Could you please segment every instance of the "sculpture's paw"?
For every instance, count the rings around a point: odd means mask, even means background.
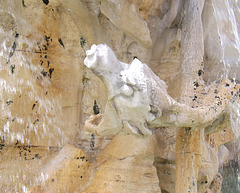
[[[99,135],[99,126],[100,124],[103,120],[103,115],[101,114],[97,114],[99,115],[91,115],[88,120],[85,121],[85,129],[89,132]]]

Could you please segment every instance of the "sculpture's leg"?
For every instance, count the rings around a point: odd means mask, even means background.
[[[179,128],[177,132],[176,147],[176,171],[175,192],[178,193],[197,193],[197,180],[199,169],[201,165],[201,142],[203,137],[202,132],[204,132],[203,130],[187,128]]]
[[[198,82],[199,86],[203,85],[202,76],[198,75],[203,71],[203,56],[204,52],[203,35],[203,30],[201,16],[204,0],[188,0],[185,1],[186,11],[185,15],[183,19],[182,32],[181,44],[182,44],[181,60],[182,67],[181,78],[181,103],[184,103],[188,105],[192,105],[193,101],[192,100],[197,92],[194,88],[194,82]],[[179,128],[177,133],[176,150],[176,170],[175,193],[197,193],[197,181],[199,169],[201,162],[201,131],[200,130],[191,128],[187,129],[183,128]]]

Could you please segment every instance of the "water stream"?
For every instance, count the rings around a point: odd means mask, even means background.
[[[38,183],[38,178],[34,179],[33,175],[39,173],[47,158],[54,155],[59,151],[63,144],[65,139],[62,129],[64,127],[61,101],[62,95],[53,87],[51,78],[52,74],[50,71],[51,65],[47,57],[47,53],[45,49],[50,46],[50,41],[46,38],[48,34],[42,34],[42,32],[34,28],[27,20],[22,11],[23,7],[19,5],[16,1],[0,1],[0,31],[1,35],[0,40],[0,117],[0,153],[1,161],[0,186],[1,192],[26,192],[25,184],[32,186]],[[26,160],[30,161],[26,165]]]
[[[225,68],[225,76],[230,79],[237,80],[239,83],[240,55],[240,39],[239,35],[240,25],[240,11],[239,4],[238,0],[213,0],[214,14],[217,22],[219,38],[221,43],[222,49],[222,56],[221,60],[223,61]],[[235,156],[232,156],[232,160],[227,165],[220,168],[220,172],[223,176],[222,193],[233,193],[240,192],[240,181],[239,154],[240,142],[239,138],[240,134],[240,107],[239,103],[232,103],[230,109],[231,107],[231,123],[232,129],[237,139],[231,144],[227,144],[232,150],[231,154],[235,154]]]

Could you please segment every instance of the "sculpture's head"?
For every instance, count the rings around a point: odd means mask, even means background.
[[[115,71],[118,66],[119,62],[116,57],[112,50],[105,44],[101,44],[97,45],[93,44],[91,47],[91,49],[86,51],[86,58],[84,59],[84,63],[86,66],[94,71],[94,73],[99,74],[97,75],[109,74],[110,71]]]

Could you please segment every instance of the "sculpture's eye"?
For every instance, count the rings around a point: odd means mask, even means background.
[[[96,49],[98,53],[101,52],[105,53],[109,50],[108,49],[106,46],[102,45],[98,45]]]
[[[133,90],[130,86],[126,85],[125,85],[122,87],[121,88],[122,95],[123,94],[127,96],[131,96],[133,94]]]

